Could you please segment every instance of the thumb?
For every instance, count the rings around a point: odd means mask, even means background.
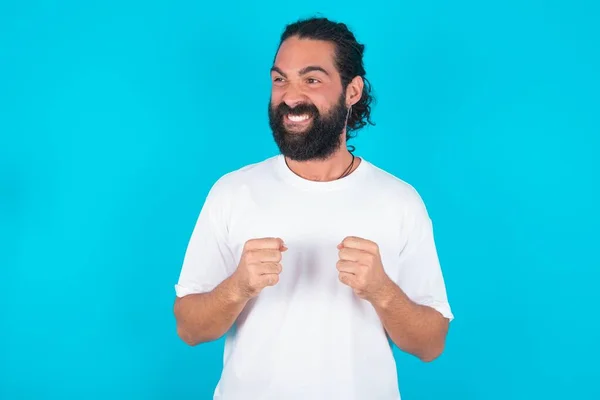
[[[286,246],[284,241],[282,240],[284,239],[278,238],[280,242],[280,251],[284,252],[288,250],[288,247]]]

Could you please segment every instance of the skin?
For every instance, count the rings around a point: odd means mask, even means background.
[[[304,40],[293,37],[286,40],[280,47],[271,72],[272,87],[271,100],[273,105],[277,105],[284,101],[288,106],[293,107],[300,103],[314,104],[321,114],[327,114],[333,105],[336,104],[343,89],[341,78],[335,67],[334,60],[335,47],[332,43],[324,41]],[[288,164],[295,173],[306,179],[318,181],[330,181],[338,178],[346,169],[350,163],[352,158],[346,147],[346,136],[344,131],[340,138],[340,148],[326,161],[316,160],[299,162],[287,159]],[[347,106],[352,106],[360,100],[362,94],[364,83],[361,77],[355,77],[348,85],[345,98]],[[293,131],[300,132],[306,129],[306,125],[286,122],[286,128]],[[354,169],[361,163],[359,158],[355,164]]]
[[[336,266],[339,272],[339,280],[351,288],[357,296],[371,303],[380,318],[387,333],[392,340],[400,349],[417,357],[426,362],[432,361],[441,355],[443,351],[446,337],[450,322],[435,309],[414,303],[406,295],[386,274],[382,263],[378,245],[371,241],[363,238],[350,236],[346,238],[338,245],[339,259]]]
[[[352,288],[357,296],[371,304],[377,312],[388,335],[399,348],[427,362],[435,359],[442,353],[448,329],[448,320],[432,308],[414,303],[406,295],[385,273],[377,244],[365,238],[347,237],[338,246],[339,260],[334,267],[338,269],[340,282]],[[287,250],[281,238],[260,238],[248,241],[245,245],[240,262],[235,272],[212,291],[207,293],[190,295],[176,299],[174,308],[179,336],[188,344],[193,345],[218,339],[229,330],[249,300],[258,295],[265,287],[277,284],[282,267],[280,263],[282,252]],[[303,102],[314,104],[325,115],[337,101],[343,89],[340,76],[334,65],[334,46],[328,42],[290,38],[281,45],[271,71],[273,104],[287,103],[291,107]],[[336,179],[349,165],[351,157],[345,146],[346,136],[344,131],[340,136],[340,148],[327,160],[298,162],[288,159],[288,164],[295,173],[306,179],[324,181]],[[345,97],[347,107],[360,101],[364,83],[360,77],[355,77],[348,86]],[[286,121],[286,128],[300,133],[310,126],[310,120],[298,123]],[[361,162],[358,158],[354,168]]]
[[[174,309],[178,334],[183,341],[192,346],[202,343],[216,340],[223,336],[231,327],[249,300],[259,294],[265,287],[277,284],[282,267],[280,263],[283,253],[287,249],[280,238],[262,238],[249,240],[245,244],[239,264],[235,272],[211,291],[207,293],[193,294],[176,299]]]

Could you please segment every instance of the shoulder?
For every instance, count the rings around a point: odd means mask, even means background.
[[[367,161],[367,164],[370,170],[370,175],[369,184],[373,186],[371,189],[377,196],[388,200],[396,204],[404,206],[410,209],[421,210],[425,205],[422,197],[416,188],[412,184],[389,172],[374,164]]]
[[[257,181],[262,181],[273,174],[274,166],[277,161],[277,157],[273,156],[257,162],[245,165],[241,167],[226,173],[219,177],[213,184],[209,193],[209,197],[217,197],[224,200],[225,198],[233,195],[242,188]]]
[[[368,189],[379,198],[379,206],[387,211],[389,215],[398,217],[407,232],[412,232],[418,236],[430,231],[432,227],[432,221],[423,197],[412,184],[370,163],[371,171],[369,185],[375,185]]]

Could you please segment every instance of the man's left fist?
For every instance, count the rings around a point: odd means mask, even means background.
[[[385,272],[382,263],[378,245],[371,241],[362,238],[349,236],[345,238],[337,247],[339,250],[339,259],[337,266],[340,281],[353,289],[356,295],[365,300],[371,301],[380,294],[389,283],[390,279]]]

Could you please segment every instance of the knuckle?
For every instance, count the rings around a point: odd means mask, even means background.
[[[256,242],[256,239],[248,239],[244,244],[244,250],[249,250],[253,247]]]
[[[269,274],[271,275],[266,275],[263,279],[263,286],[272,286],[276,284],[277,282],[277,275]]]

